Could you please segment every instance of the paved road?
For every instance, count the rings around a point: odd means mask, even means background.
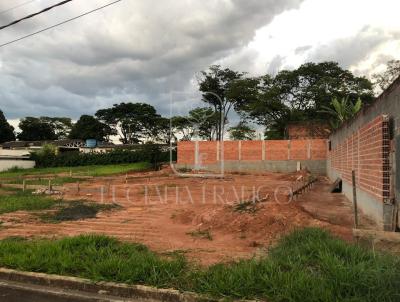
[[[31,285],[6,281],[0,281],[0,301],[3,302],[101,302],[114,302],[129,301],[142,302],[144,301],[149,302],[149,300],[134,300],[107,296],[96,294],[90,294],[81,292],[58,289],[43,286]]]

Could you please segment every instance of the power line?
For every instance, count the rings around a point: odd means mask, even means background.
[[[84,16],[88,15],[94,12],[98,11],[107,7],[115,4],[122,1],[123,0],[119,0],[112,2],[97,8],[84,13],[75,17],[66,20],[51,26],[35,32],[8,42],[1,44],[0,43],[0,48],[4,47],[5,46],[19,41],[24,39],[38,34],[51,29],[67,23],[80,18]]]
[[[29,0],[31,1],[27,1],[15,6],[9,8],[2,11],[0,11],[0,15],[3,14],[4,14],[11,11],[21,7],[29,4],[38,0]]]
[[[40,11],[29,15],[14,21],[13,21],[6,25],[2,26],[0,26],[0,30],[2,30],[6,28],[16,24],[23,21],[34,17],[55,8],[66,4],[74,0],[65,0],[58,3],[43,9]]]

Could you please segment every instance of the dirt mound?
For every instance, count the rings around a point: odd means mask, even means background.
[[[225,206],[206,208],[196,212],[190,209],[177,212],[172,218],[174,222],[191,225],[199,229],[210,230],[212,233],[217,232],[223,234],[234,234],[239,238],[244,239],[248,238],[263,245],[269,244],[284,235],[299,227],[314,226],[328,226],[327,223],[317,220],[294,204],[285,204],[285,205],[270,201],[270,202],[254,204],[252,208],[247,211],[240,211],[236,210],[235,206]]]

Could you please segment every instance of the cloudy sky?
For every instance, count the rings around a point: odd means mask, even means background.
[[[26,116],[69,116],[75,119],[82,114],[92,114],[98,109],[123,101],[139,101],[151,103],[163,114],[168,114],[172,92],[178,92],[197,99],[196,73],[215,63],[252,74],[275,73],[284,68],[294,68],[307,61],[335,60],[358,75],[368,75],[382,68],[391,58],[400,59],[400,0],[161,0],[123,0],[113,6],[22,41],[0,48],[0,108],[11,121]],[[105,4],[113,0],[75,0],[66,5],[12,27],[0,31],[0,44],[31,33]],[[9,11],[5,11],[27,0],[0,0],[0,26],[61,0],[38,0]],[[173,103],[179,99],[172,94]]]

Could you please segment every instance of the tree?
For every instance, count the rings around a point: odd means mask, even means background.
[[[181,141],[190,141],[194,133],[192,125],[192,123],[190,122],[188,117],[180,116],[175,116],[171,118],[171,125],[172,133],[174,137],[175,140],[179,140],[179,136]]]
[[[246,78],[237,80],[231,85],[230,92],[236,100],[235,109],[245,118],[249,118],[266,127],[266,139],[283,138],[287,123],[292,121],[315,120],[322,120],[331,118],[330,114],[323,110],[330,105],[333,98],[339,99],[348,98],[348,101],[354,103],[360,98],[366,103],[370,103],[373,99],[372,83],[364,77],[356,77],[350,71],[342,69],[336,62],[324,62],[322,63],[307,63],[294,70],[282,70],[275,76],[266,75],[258,78]]]
[[[322,111],[332,116],[332,119],[330,120],[332,128],[336,129],[346,121],[353,117],[362,107],[362,102],[360,98],[354,104],[346,98],[342,98],[340,101],[336,98],[334,98],[331,103],[330,107],[324,105]]]
[[[11,126],[6,119],[2,111],[0,109],[0,143],[2,143],[15,140],[14,127]]]
[[[89,139],[95,139],[101,141],[109,141],[109,136],[113,134],[111,127],[101,122],[92,116],[88,115],[82,115],[78,121],[74,124],[68,138],[75,139],[80,139],[84,140]]]
[[[153,140],[155,139],[157,124],[161,117],[153,106],[143,103],[122,103],[118,104],[114,104],[112,108],[98,110],[95,115],[99,120],[111,126],[115,132],[120,136],[120,141],[125,144],[132,144],[140,142],[147,139]]]
[[[49,124],[52,128],[57,137],[57,139],[67,139],[72,128],[72,122],[71,118],[63,117],[48,117],[44,116],[39,118],[42,122]]]
[[[392,60],[387,63],[386,71],[385,69],[385,71],[381,73],[377,73],[372,76],[375,86],[381,90],[382,91],[386,90],[392,82],[394,82],[400,75],[400,60]]]
[[[171,134],[171,130],[170,119],[162,117],[159,117],[156,122],[154,127],[153,128],[149,141],[154,143],[158,141],[162,143],[169,144],[171,143],[171,139],[175,140],[172,132]]]
[[[235,126],[230,128],[229,131],[231,140],[252,140],[256,138],[256,131],[253,129],[243,121],[241,121]]]
[[[26,141],[54,140],[56,140],[57,136],[49,123],[45,122],[38,118],[32,117],[27,117],[20,120],[19,127],[21,131],[17,136],[19,140]]]
[[[216,139],[218,140],[223,137],[224,127],[227,121],[228,115],[237,100],[227,93],[231,85],[234,81],[242,78],[245,73],[234,71],[228,68],[223,69],[218,65],[212,65],[208,71],[202,71],[199,81],[199,89],[202,93],[202,100],[212,106],[218,117],[215,122],[216,124]]]
[[[191,126],[193,132],[192,135],[193,136],[197,135],[199,137],[206,140],[212,140],[217,137],[219,129],[218,124],[220,115],[213,110],[212,108],[208,107],[199,107],[194,109],[189,112],[189,116],[187,118]]]

